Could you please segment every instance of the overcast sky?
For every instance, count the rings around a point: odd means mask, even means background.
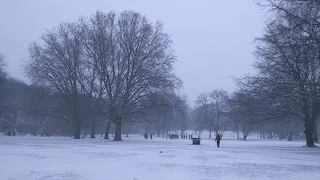
[[[47,29],[57,25],[62,22],[76,21],[81,16],[89,16],[100,10],[107,12],[112,10],[118,12],[125,10],[135,10],[145,15],[152,21],[158,20],[164,23],[165,31],[172,36],[178,61],[175,67],[176,74],[184,81],[184,87],[183,92],[188,95],[191,105],[199,94],[214,89],[224,89],[230,92],[235,91],[236,87],[230,76],[239,77],[254,71],[251,66],[254,59],[252,55],[254,48],[253,39],[262,34],[263,24],[263,14],[252,0],[148,0],[46,0],[0,0],[0,51],[6,58],[7,66],[7,70],[12,76],[20,79],[27,80],[23,72],[23,68],[24,60],[28,60],[28,46],[30,42],[38,40],[40,35]]]

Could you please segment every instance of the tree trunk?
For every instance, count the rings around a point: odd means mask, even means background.
[[[163,116],[162,121],[162,138],[166,137],[165,136],[165,121]]]
[[[314,147],[315,145],[314,146],[313,134],[307,131],[305,134],[306,134],[306,147]]]
[[[281,140],[286,138],[286,133],[284,131],[282,131],[279,133],[279,140]],[[288,140],[289,140],[289,135],[288,135]],[[290,133],[289,133],[290,134]]]
[[[111,121],[109,119],[106,129],[104,139],[109,139],[109,133],[111,125]]]
[[[247,129],[244,125],[243,130],[243,140],[246,140],[248,135]]]
[[[74,139],[80,139],[81,129],[81,125],[82,124],[78,123],[77,122],[74,136]]]
[[[246,140],[247,137],[244,133],[243,138],[243,140]]]
[[[90,138],[95,138],[95,119],[93,119],[92,125],[91,134]]]
[[[318,132],[317,130],[317,132],[318,138],[320,136],[320,132],[317,127]],[[318,121],[317,124],[318,127],[320,125],[320,121]]]
[[[318,126],[317,119],[313,120],[313,122],[314,132],[313,130],[314,134],[313,132],[314,136],[313,138],[315,139],[313,139],[315,143],[319,143],[318,134]]]
[[[266,139],[265,134],[266,133],[262,132],[263,136],[263,139]]]
[[[160,130],[161,131],[158,127],[157,132],[157,137],[160,137],[160,132],[161,134]]]
[[[246,140],[247,138],[247,133],[245,132],[243,132],[243,140]]]
[[[122,124],[121,119],[120,117],[117,123],[116,121],[116,124],[115,135],[113,141],[122,141],[121,134],[121,128]]]
[[[209,138],[211,138],[212,131],[210,129],[209,132]]]
[[[311,120],[307,119],[306,121],[305,119],[305,127],[306,143],[306,147],[315,147],[313,137],[313,130],[314,130],[313,126],[312,122],[313,123]]]
[[[293,135],[295,135],[291,132],[289,132],[288,135],[288,141],[293,141]]]
[[[240,124],[236,123],[236,127],[237,139],[241,138],[239,136],[239,125]]]

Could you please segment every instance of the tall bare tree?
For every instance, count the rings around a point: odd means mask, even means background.
[[[80,100],[83,92],[79,83],[79,74],[82,70],[83,54],[83,35],[82,30],[78,24],[74,23],[64,23],[55,28],[49,30],[43,35],[41,37],[41,43],[34,42],[31,44],[29,49],[30,55],[30,60],[26,67],[27,74],[35,84],[50,87],[53,91],[62,95],[71,118],[66,119],[75,124],[75,128],[74,139],[80,139],[81,128],[84,120],[80,115]]]
[[[113,12],[106,14],[99,11],[87,21],[83,19],[83,23],[87,33],[86,44],[86,54],[88,59],[94,64],[96,64],[99,79],[101,79],[105,90],[105,114],[112,122],[116,124],[116,131],[114,140],[121,141],[121,127],[123,122],[136,119],[136,114],[147,107],[142,103],[150,92],[159,90],[166,87],[175,87],[176,79],[172,71],[172,65],[175,59],[171,46],[172,42],[167,34],[163,32],[163,25],[159,22],[155,24],[151,23],[143,16],[138,13],[130,11],[125,11],[117,15]]]
[[[271,20],[267,24],[265,35],[261,38],[257,39],[257,49],[255,54],[257,59],[255,66],[258,71],[258,75],[251,79],[251,85],[256,93],[264,94],[266,100],[273,102],[273,104],[279,106],[280,110],[303,121],[305,125],[306,146],[310,147],[314,146],[315,123],[318,117],[319,101],[319,55],[317,39],[313,38],[315,32],[319,32],[319,26],[314,26],[313,21],[309,21],[312,16],[310,16],[316,10],[310,7],[309,12],[305,11],[300,11],[295,4],[277,1],[278,3],[272,5],[276,12]],[[300,16],[307,21],[298,20]],[[303,6],[303,1],[298,3]],[[295,14],[286,13],[290,11]],[[276,1],[269,1],[275,3]],[[295,13],[293,10],[297,10]]]
[[[319,19],[320,15],[320,1],[310,0],[263,0],[257,1],[259,5],[265,7],[268,11],[271,16],[271,20],[281,21],[281,23],[293,32],[294,31],[300,33],[303,43],[299,43],[302,44],[307,45],[308,49],[309,56],[303,58],[305,59],[307,58],[309,63],[308,74],[306,81],[310,95],[308,98],[312,102],[314,107],[320,108],[319,103],[318,89],[319,85],[319,75],[318,71],[319,63],[319,48],[320,42],[319,33],[320,23]],[[315,120],[312,122],[312,132],[314,141],[318,142],[317,130],[317,120]],[[317,119],[315,114],[312,119]]]

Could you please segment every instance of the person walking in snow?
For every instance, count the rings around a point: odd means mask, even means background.
[[[221,147],[220,146],[221,137],[219,133],[218,135],[217,133],[215,141],[217,142],[217,147]]]

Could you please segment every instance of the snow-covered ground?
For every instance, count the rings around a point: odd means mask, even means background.
[[[27,136],[14,137],[0,136],[0,180],[107,180],[205,180],[230,180],[255,179],[260,180],[271,179],[284,180],[288,179],[293,180],[320,180],[320,148],[303,148],[304,142],[297,142],[257,140],[242,141],[226,139],[221,142],[221,147],[217,148],[213,140],[204,139],[201,146],[191,145],[191,140],[170,140],[162,139],[144,140],[142,136],[137,136],[125,137],[123,142],[116,142],[105,140],[100,137],[96,139],[86,139],[76,140],[66,137],[48,137],[44,138]]]

